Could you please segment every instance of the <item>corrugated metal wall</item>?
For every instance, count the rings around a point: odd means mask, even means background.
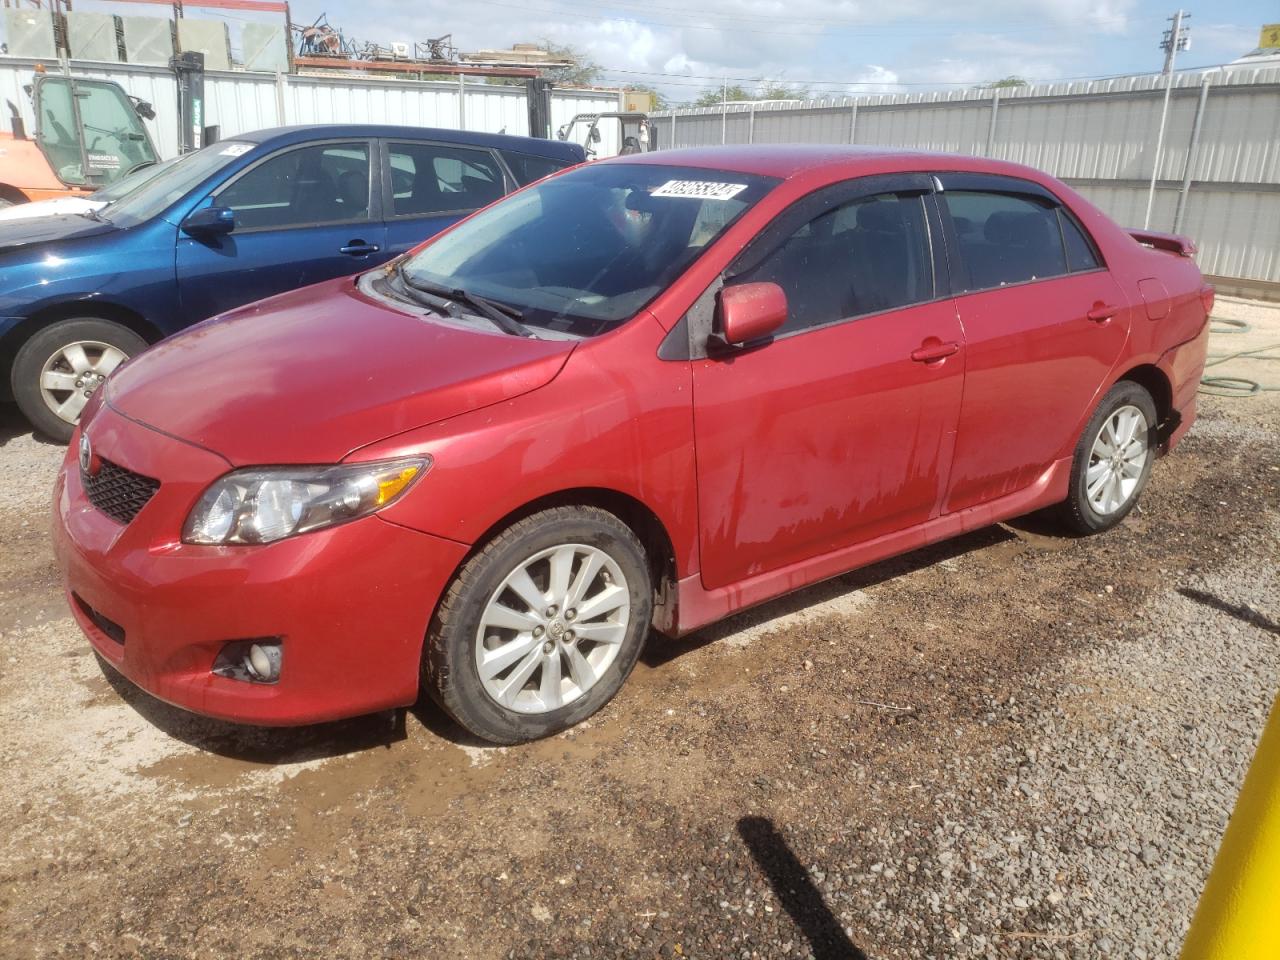
[[[463,97],[457,80],[423,82],[344,76],[277,75],[224,71],[206,71],[206,125],[218,125],[223,139],[255,129],[287,124],[368,122],[437,127],[528,136],[528,118],[524,88],[467,81]],[[173,74],[164,67],[71,61],[73,75],[115,80],[130,94],[154,104],[158,117],[147,124],[161,156],[168,157],[178,153],[176,87]],[[51,73],[62,70],[60,63],[0,56],[0,108],[6,100],[19,107],[30,131],[35,129],[30,102],[22,87],[30,83],[35,64],[42,62]],[[618,110],[616,95],[590,91],[553,91],[551,110],[553,130],[577,113]]]
[[[1144,224],[1165,94],[1165,78],[1155,75],[1034,86],[998,92],[975,90],[833,98],[817,101],[702,108],[657,114],[654,119],[661,147],[703,146],[724,143],[848,143],[984,155],[1038,167],[1068,182],[1124,225]],[[1150,223],[1156,230],[1174,230],[1184,178],[1190,174],[1178,228],[1198,241],[1200,268],[1209,275],[1280,283],[1280,69],[1223,70],[1177,76],[1171,92]],[[1206,84],[1199,139],[1193,153],[1192,134]]]

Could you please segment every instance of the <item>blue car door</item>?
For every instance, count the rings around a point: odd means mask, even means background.
[[[387,140],[384,145],[383,182],[386,238],[389,254],[395,256],[417,245],[463,217],[505,195],[509,185],[502,165],[495,154],[487,149],[421,141]]]
[[[234,210],[235,227],[228,235],[195,237],[179,232],[176,255],[177,276],[182,309],[203,318],[282,292],[363,270],[387,260],[385,229],[381,223],[379,165],[374,161],[374,140],[352,139],[293,145],[270,154],[213,190],[209,204]]]

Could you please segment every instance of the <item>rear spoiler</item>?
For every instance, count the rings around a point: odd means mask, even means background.
[[[1140,244],[1186,257],[1192,257],[1198,251],[1195,243],[1188,237],[1179,234],[1165,233],[1141,229],[1127,229],[1127,233]]]

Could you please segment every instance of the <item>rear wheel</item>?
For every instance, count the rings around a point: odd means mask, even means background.
[[[1065,520],[1069,526],[1081,533],[1099,532],[1115,526],[1132,510],[1148,481],[1155,457],[1157,413],[1153,399],[1143,387],[1130,381],[1121,381],[1108,392],[1089,421],[1076,447],[1071,475],[1069,496],[1064,505]]]
[[[542,738],[570,727],[596,712],[615,695],[634,665],[648,630],[652,611],[650,574],[643,549],[632,531],[612,514],[594,507],[558,507],[535,514],[512,525],[470,558],[450,586],[430,626],[423,666],[425,689],[463,726],[482,739],[507,744]]]
[[[63,442],[69,441],[84,406],[110,373],[131,356],[145,349],[148,344],[140,336],[122,325],[98,318],[80,318],[61,321],[39,331],[24,343],[15,357],[11,375],[12,390],[17,404],[34,428],[48,437]]]

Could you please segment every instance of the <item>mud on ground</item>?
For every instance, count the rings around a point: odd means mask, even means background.
[[[1204,398],[1199,425],[1176,454],[1159,462],[1141,509],[1113,533],[1066,539],[1042,516],[993,527],[808,589],[677,643],[654,639],[621,695],[587,725],[526,747],[494,749],[473,742],[433,706],[304,730],[250,730],[196,718],[158,703],[99,665],[64,608],[46,537],[48,495],[61,451],[33,439],[7,410],[0,436],[0,957],[715,957],[1174,956],[1279,680],[1280,394],[1246,400]],[[1223,303],[1219,312],[1251,313],[1280,341],[1280,309]]]

